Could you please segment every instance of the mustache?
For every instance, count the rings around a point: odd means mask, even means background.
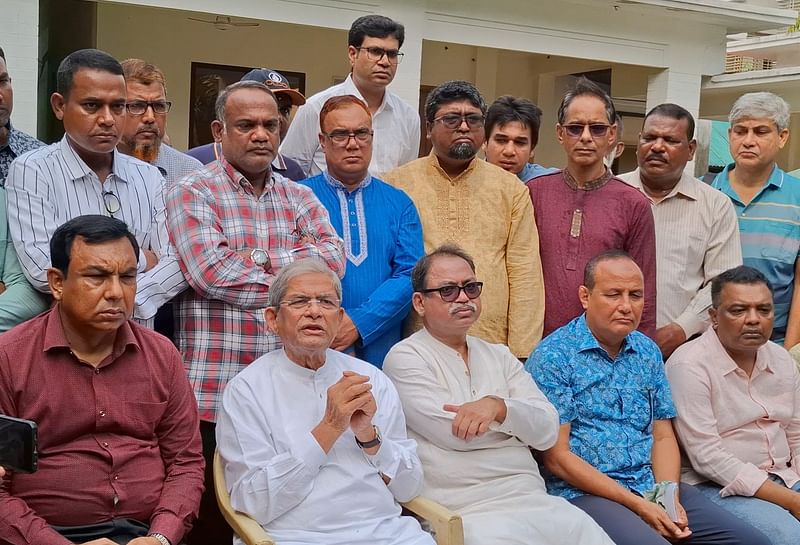
[[[465,309],[469,309],[473,312],[477,312],[477,305],[471,302],[465,302],[467,303],[451,304],[448,310],[451,316],[460,311]]]

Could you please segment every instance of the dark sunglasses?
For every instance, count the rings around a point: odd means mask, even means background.
[[[586,128],[587,126],[592,137],[601,137],[607,134],[608,130],[611,126],[607,124],[568,124],[562,126],[568,136],[575,138],[579,137],[583,134],[585,126]]]
[[[481,295],[483,283],[476,281],[474,282],[468,282],[462,286],[456,285],[448,285],[437,288],[433,288],[418,290],[424,294],[429,294],[437,291],[444,302],[453,302],[458,299],[458,298],[462,289],[469,299],[474,299]]]

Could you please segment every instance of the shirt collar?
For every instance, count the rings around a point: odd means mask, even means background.
[[[273,170],[282,171],[287,170],[286,164],[281,154],[280,153],[276,153],[275,157],[271,164]]]
[[[692,200],[697,200],[697,193],[695,183],[697,181],[685,172],[682,172],[681,176],[678,182],[666,196],[662,198],[660,202],[662,202],[678,194],[680,194]],[[634,172],[633,182],[642,193],[652,201],[652,197],[645,191],[641,177],[641,169],[637,168]]]
[[[463,171],[452,179],[441,167],[439,161],[434,149],[433,148],[428,156],[429,164],[446,179],[455,182],[461,178],[469,176],[477,167],[479,161],[483,161],[482,159],[478,159],[477,155],[472,159],[464,171]]]
[[[93,170],[82,160],[72,146],[66,133],[58,145],[69,174],[71,180],[77,180],[90,175],[94,174]],[[127,183],[128,177],[124,165],[126,157],[115,148],[113,149],[112,170],[112,174],[120,180]]]
[[[250,181],[232,165],[227,161],[223,155],[220,155],[218,162],[232,184],[237,190],[246,188],[252,191],[253,187]],[[264,194],[271,190],[274,185],[275,181],[274,177],[270,168],[269,178],[265,184]]]
[[[586,312],[577,318],[575,324],[578,341],[577,351],[580,352],[598,349],[607,354],[606,350],[602,347],[590,329],[586,320]],[[637,352],[632,342],[630,342],[630,334],[623,340],[618,354],[625,352]]]
[[[71,350],[70,346],[63,328],[60,312],[60,303],[56,303],[49,312],[45,325],[43,349],[44,352],[49,352],[54,349],[62,349]],[[125,352],[128,346],[132,346],[140,350],[140,345],[136,339],[129,322],[125,321],[117,331],[111,355],[106,365],[112,362]]]
[[[331,186],[346,193],[352,192],[341,182],[333,177],[326,171],[323,173],[326,180]],[[372,180],[372,176],[368,173],[367,173],[366,177],[360,182],[354,191],[357,192],[362,190],[370,184]]]
[[[785,172],[779,168],[777,164],[775,164],[771,173],[764,187],[773,186],[781,189],[784,179]],[[736,168],[735,163],[730,163],[717,177],[728,187],[730,187],[729,173]]]
[[[360,92],[352,79],[352,73],[347,76],[347,77],[343,83],[344,88],[347,92],[344,94],[350,94],[355,96],[367,104],[366,100]],[[384,88],[384,94],[382,102],[378,109],[373,113],[373,117],[381,113],[384,109],[391,110],[392,106],[389,97],[389,92],[387,88]]]
[[[601,176],[595,179],[587,181],[583,186],[579,186],[577,181],[569,172],[566,168],[562,170],[564,182],[571,188],[577,190],[590,191],[598,189],[606,185],[613,175],[609,169],[607,168]]]
[[[712,350],[719,355],[719,363],[721,372],[725,375],[735,372],[739,367],[729,354],[722,344],[716,331],[710,326],[703,335],[713,348]],[[766,372],[774,372],[769,362],[769,358],[767,354],[767,347],[765,342],[757,351],[754,369],[758,369],[759,373]]]

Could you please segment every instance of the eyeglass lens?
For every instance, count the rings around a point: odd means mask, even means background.
[[[102,195],[105,207],[108,213],[112,215],[118,212],[121,208],[121,203],[117,195],[110,191],[105,191]]]
[[[578,137],[582,135],[584,131],[584,128],[588,126],[591,137],[600,137],[605,135],[610,127],[610,125],[604,124],[568,124],[563,127],[570,137]]]
[[[465,121],[470,129],[476,129],[484,126],[484,116],[477,114],[462,115],[448,114],[436,119],[449,129],[457,129]]]
[[[458,299],[458,298],[462,289],[469,299],[476,299],[481,293],[483,284],[480,282],[471,282],[462,286],[452,285],[441,287],[433,291],[439,291],[442,300],[446,302],[452,302]]]

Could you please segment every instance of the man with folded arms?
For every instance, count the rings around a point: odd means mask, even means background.
[[[393,347],[386,359],[384,370],[397,387],[407,417],[410,436],[417,440],[426,478],[422,493],[461,515],[464,523],[465,545],[493,544],[516,545],[558,545],[562,543],[614,545],[604,532],[585,514],[564,500],[547,494],[536,463],[529,449],[546,449],[554,444],[558,431],[557,412],[506,346],[487,343],[466,333],[481,313],[482,282],[477,280],[473,259],[457,246],[445,245],[424,256],[415,267],[413,304],[423,321],[424,328]]]
[[[164,337],[130,321],[136,291],[138,242],[122,221],[97,214],[73,218],[55,231],[49,247],[53,265],[48,271],[49,288],[57,304],[49,311],[0,336],[0,413],[37,422],[39,430],[39,470],[34,474],[10,473],[0,484],[0,542],[12,545],[68,545],[72,543],[148,545],[179,545],[196,517],[203,485],[203,462],[196,404],[178,350]]]
[[[266,320],[271,330],[279,337],[284,347],[259,358],[229,382],[223,396],[217,430],[218,443],[233,508],[251,516],[268,531],[276,542],[297,545],[433,545],[433,541],[413,518],[400,516],[400,502],[413,499],[420,491],[423,475],[414,440],[407,439],[405,421],[397,392],[386,376],[375,366],[329,348],[342,322],[341,285],[337,275],[322,261],[309,257],[281,268],[270,289]]]
[[[742,266],[721,273],[711,283],[712,307],[709,312],[712,326],[700,337],[680,347],[667,362],[666,368],[678,413],[675,428],[690,464],[683,472],[683,481],[690,483],[715,503],[769,535],[773,545],[796,545],[800,536],[800,401],[800,375],[789,353],[770,340],[774,319],[772,287],[764,274],[750,267]]]

